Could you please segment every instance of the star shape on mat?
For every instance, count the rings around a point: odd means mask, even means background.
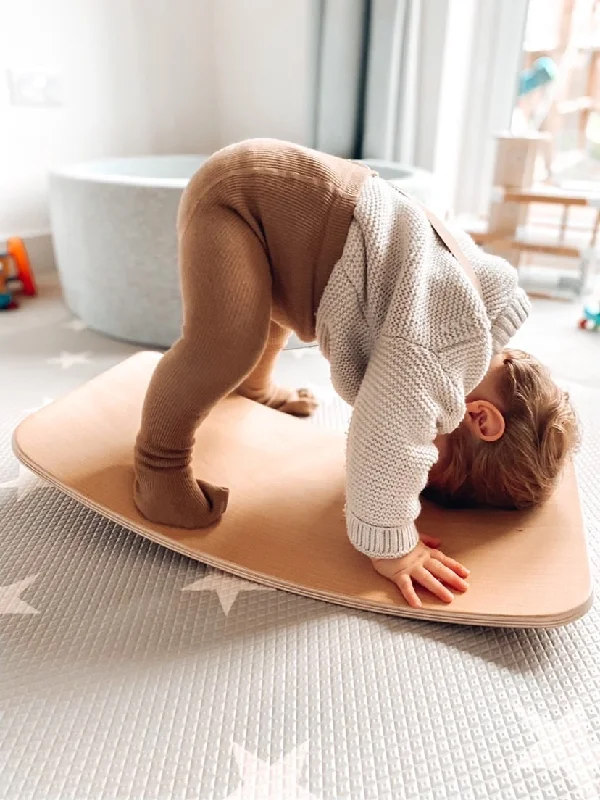
[[[290,751],[278,761],[272,764],[261,759],[253,753],[247,751],[236,743],[233,744],[233,750],[241,779],[241,783],[233,793],[227,796],[227,800],[253,800],[258,797],[267,800],[320,800],[304,786],[298,783],[308,754],[308,741]]]
[[[88,352],[80,353],[71,353],[66,351],[62,351],[60,356],[58,357],[47,359],[47,363],[59,365],[64,370],[68,369],[75,365],[88,363],[90,360]]]
[[[558,719],[553,719],[547,716],[538,714],[528,714],[526,718],[531,730],[536,737],[536,741],[528,747],[519,760],[519,768],[542,769],[553,771],[559,770],[571,781],[578,786],[600,779],[600,737],[591,727],[584,708],[579,702]]]
[[[76,332],[80,332],[87,329],[87,324],[78,318],[74,318],[64,324],[60,327]]]
[[[227,617],[240,592],[255,591],[274,591],[268,587],[233,576],[218,570],[212,570],[197,581],[187,586],[183,587],[182,591],[196,592],[211,591],[216,591],[223,610]]]
[[[28,469],[21,463],[19,463],[19,471],[17,477],[5,482],[0,483],[0,490],[4,490],[17,489],[17,501],[18,503],[42,484],[41,479]]]
[[[14,583],[7,586],[0,586],[0,615],[5,614],[16,614],[35,615],[40,613],[39,611],[20,599],[20,594],[32,584],[37,579],[37,574]]]

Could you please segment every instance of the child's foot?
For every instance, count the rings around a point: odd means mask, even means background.
[[[137,508],[150,521],[170,526],[189,529],[209,527],[219,519],[226,509],[228,500],[228,489],[214,486],[204,481],[194,479],[189,469],[179,470],[172,472],[151,469],[137,464],[134,497]]]
[[[318,401],[310,390],[304,388],[298,389],[293,389],[282,387],[273,386],[260,392],[240,387],[237,392],[243,396],[274,409],[294,416],[303,417],[311,416],[315,411],[318,405]]]

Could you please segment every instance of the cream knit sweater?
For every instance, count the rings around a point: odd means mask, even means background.
[[[480,280],[482,298],[432,228],[420,207],[382,178],[373,177],[363,186],[342,255],[333,270],[318,307],[316,328],[319,343],[330,364],[332,381],[337,392],[353,409],[347,444],[346,516],[349,536],[355,548],[374,558],[390,558],[405,555],[418,541],[415,521],[420,511],[419,497],[438,454],[433,439],[458,427],[465,413],[465,398],[486,374],[492,355],[504,346],[528,316],[529,303],[523,290],[518,288],[516,272],[505,260],[486,254],[462,231],[450,228]]]

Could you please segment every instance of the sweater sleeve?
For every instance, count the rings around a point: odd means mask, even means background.
[[[347,443],[346,515],[348,535],[355,548],[372,558],[391,558],[403,556],[416,546],[418,539],[415,521],[420,512],[420,494],[426,485],[429,471],[439,456],[433,440],[439,433],[448,433],[458,426],[464,414],[464,398],[450,382],[434,354],[424,348],[397,338],[380,335],[354,405]]]
[[[504,348],[528,318],[531,310],[531,304],[526,293],[519,285],[519,276],[517,271],[506,259],[488,253],[478,246],[466,232],[449,222],[450,228],[461,248],[471,263],[480,282],[489,322],[493,353],[497,353]]]

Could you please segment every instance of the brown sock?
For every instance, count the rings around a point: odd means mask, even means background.
[[[217,208],[200,215],[195,225],[187,227],[180,237],[180,257],[184,283],[194,271],[195,291],[189,293],[184,305],[186,319],[182,337],[160,360],[151,381],[144,403],[141,426],[136,443],[134,500],[141,513],[154,522],[182,528],[202,528],[210,526],[221,516],[227,505],[228,490],[196,480],[190,464],[196,429],[218,401],[233,391],[259,360],[268,337],[271,303],[268,263],[262,246],[243,220],[224,209]],[[235,264],[236,270],[228,269],[218,283],[214,281],[210,270],[204,269],[203,264]],[[224,297],[237,309],[235,316],[223,316]],[[215,238],[213,231],[221,227],[226,232]],[[244,292],[243,300],[236,297],[241,286]]]
[[[272,380],[272,373],[276,359],[289,338],[291,331],[281,326],[272,320],[270,326],[269,335],[265,349],[257,365],[236,391],[243,396],[274,409],[296,416],[304,417],[313,414],[319,404],[313,394],[307,389],[296,389],[277,386]]]
[[[229,492],[227,488],[214,486],[202,480],[195,480],[189,469],[167,473],[162,470],[142,469],[139,456],[137,465],[137,475],[134,488],[134,498],[136,505],[148,519],[160,524],[192,529],[208,527],[218,520],[226,510]]]

